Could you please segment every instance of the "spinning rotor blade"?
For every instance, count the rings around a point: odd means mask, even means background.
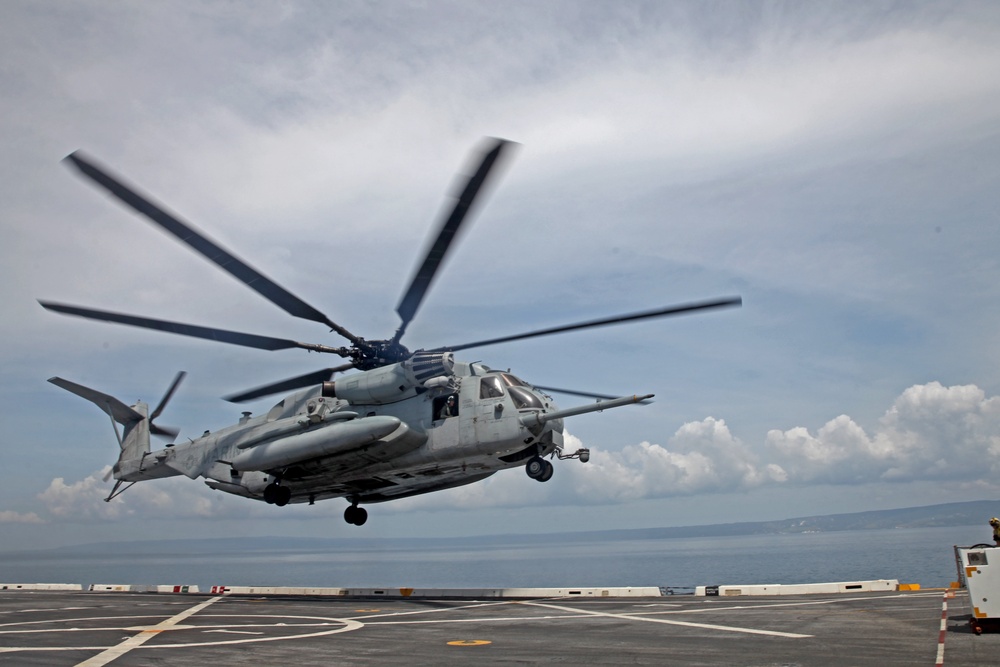
[[[72,164],[85,176],[108,191],[124,203],[180,240],[291,315],[321,323],[326,325],[355,344],[360,344],[360,339],[330,320],[327,316],[277,284],[209,239],[189,223],[184,222],[111,175],[77,151],[69,155],[65,160]]]
[[[317,344],[303,343],[291,340],[173,322],[118,313],[49,302],[39,300],[40,305],[49,310],[85,318],[122,324],[222,342],[260,349],[273,350],[296,348],[306,349],[312,351],[333,353],[342,356],[349,356],[349,351],[345,348],[334,348]]]
[[[242,393],[224,397],[225,400],[235,403],[244,402],[277,393],[296,389],[329,381],[335,373],[355,368],[353,363],[333,368],[329,368],[258,387]]]
[[[177,375],[158,405],[148,417],[150,423],[160,415],[167,404],[178,387],[181,381],[185,378],[187,373],[184,371],[180,371]]]
[[[645,319],[675,315],[694,311],[724,307],[741,305],[743,300],[739,297],[730,297],[716,300],[679,305],[657,310],[621,315],[608,318],[561,326],[530,332],[458,345],[438,348],[429,351],[433,352],[450,351],[456,351],[517,340],[548,335],[582,329],[616,324]]]
[[[171,427],[160,427],[150,422],[150,434],[159,436],[173,440],[178,434],[180,429]]]
[[[409,287],[396,309],[402,322],[393,339],[394,344],[398,342],[418,309],[460,228],[467,216],[479,192],[486,182],[490,172],[499,158],[504,147],[512,143],[502,139],[492,139],[489,149],[485,152],[479,165],[474,174],[470,177],[450,214],[444,221],[422,264],[412,279]]]

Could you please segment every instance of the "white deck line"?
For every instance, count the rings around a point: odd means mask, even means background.
[[[77,667],[102,667],[151,639],[163,631],[172,629],[184,620],[211,605],[222,598],[218,596],[185,610],[178,614],[155,625],[144,628],[137,634],[91,658],[78,664]]]

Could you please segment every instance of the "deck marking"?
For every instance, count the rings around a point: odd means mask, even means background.
[[[135,648],[154,650],[174,649],[293,640],[327,636],[364,628],[364,623],[348,619],[308,616],[268,615],[203,614],[198,618],[250,619],[257,621],[277,618],[313,621],[305,623],[253,623],[217,625],[177,626],[171,629],[177,630],[184,629],[207,631],[214,629],[237,629],[238,634],[252,634],[238,630],[252,628],[318,628],[317,632],[272,636],[256,636],[252,638],[139,646]],[[15,646],[0,648],[0,653],[29,652],[107,651],[115,647],[101,646]],[[51,632],[125,631],[129,628],[118,626],[97,628],[89,627],[60,628],[36,630],[8,630],[1,634],[8,634]],[[114,616],[110,617],[87,617],[71,619],[51,619],[44,621],[32,621],[19,624],[4,624],[8,627],[18,625],[34,625],[48,623],[75,623],[83,621],[123,619],[134,622],[137,616]],[[96,664],[84,662],[76,666]],[[140,628],[149,628],[152,626],[140,626]],[[163,630],[157,630],[154,636]]]
[[[692,627],[742,633],[792,638],[808,638],[812,635],[727,626],[670,620],[662,618],[650,618],[629,614],[620,614],[578,609],[559,605],[531,602],[525,602],[524,604],[534,606],[556,609],[562,611],[605,617],[681,626]]]
[[[848,602],[866,601],[874,599],[888,599],[892,598],[937,596],[937,594],[917,593],[918,594],[888,595],[865,597],[855,597],[838,599],[832,598],[818,600],[772,603],[764,603],[740,605],[724,605],[706,606],[698,608],[686,608],[678,610],[642,612],[646,614],[655,614],[660,615],[677,614],[716,613],[723,611],[727,612],[745,610],[756,610],[772,608],[814,606],[838,604]]]
[[[483,607],[517,604],[515,602],[507,601],[502,602],[495,602],[477,603],[444,608],[401,612],[388,612],[370,616],[365,616],[353,617],[345,620],[362,620],[368,625],[372,619],[403,616],[462,611]]]
[[[568,614],[533,616],[495,617],[486,616],[473,618],[418,620],[384,621],[369,622],[364,625],[401,625],[434,624],[479,623],[510,622],[548,620],[557,620],[587,618],[593,615],[582,613]]]
[[[146,629],[134,628],[142,631],[137,634],[91,658],[78,664],[77,667],[101,667],[122,656],[162,632],[174,629],[182,621],[211,605],[222,598],[217,596],[187,609],[172,617],[165,620],[154,626],[147,626]]]
[[[488,645],[492,643],[491,641],[487,640],[456,640],[447,642],[448,645],[453,646],[479,646]]]
[[[942,610],[936,659],[935,667],[943,667],[944,663],[944,658],[945,642],[947,631],[947,601],[950,593],[945,593],[942,602]]]

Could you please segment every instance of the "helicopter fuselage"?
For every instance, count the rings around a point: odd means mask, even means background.
[[[292,492],[286,502],[301,503],[346,496],[354,503],[378,502],[475,482],[505,468],[523,466],[529,459],[551,455],[562,449],[562,419],[542,421],[525,417],[557,411],[551,397],[510,373],[494,371],[479,363],[457,363],[445,352],[428,376],[414,376],[411,361],[358,373],[287,396],[264,415],[252,417],[246,412],[239,423],[186,442],[148,453],[137,461],[119,461],[114,477],[127,482],[184,474],[192,478],[203,477],[211,488],[265,501],[267,488],[276,483]]]

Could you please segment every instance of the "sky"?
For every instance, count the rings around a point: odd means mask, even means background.
[[[0,4],[0,202],[1,468],[0,511],[5,550],[108,540],[261,535],[446,536],[670,526],[747,521],[1000,498],[1000,5],[994,2],[142,2],[12,0]],[[45,382],[55,374],[130,401],[157,402],[178,370],[190,373],[159,421],[191,437],[269,408],[275,397],[236,407],[221,396],[340,362],[300,350],[267,352],[60,316],[40,308],[37,298],[331,345],[343,343],[319,325],[291,317],[81,179],[60,160],[79,148],[168,206],[264,273],[361,337],[388,338],[399,323],[394,310],[456,183],[487,136],[519,144],[405,335],[411,349],[444,345],[697,300],[740,295],[743,307],[467,350],[458,357],[510,370],[533,383],[609,394],[656,393],[655,402],[566,419],[568,446],[591,448],[591,462],[559,461],[552,481],[541,485],[515,469],[461,489],[372,506],[363,529],[343,523],[344,501],[280,508],[221,494],[185,477],[138,484],[108,504],[103,476],[119,451],[108,421],[94,406]],[[588,400],[560,395],[561,408]]]

